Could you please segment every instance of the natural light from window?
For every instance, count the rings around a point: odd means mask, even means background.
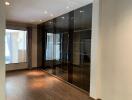
[[[27,31],[23,30],[16,30],[6,29],[5,40],[5,62],[6,64],[19,63],[26,62],[27,60]]]

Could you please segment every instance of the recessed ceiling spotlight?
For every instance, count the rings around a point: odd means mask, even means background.
[[[31,20],[31,22],[35,22],[35,20]]]
[[[42,22],[42,20],[40,20],[38,21]]]
[[[10,4],[10,3],[6,1],[5,4],[7,6],[11,5]]]
[[[52,17],[55,15],[51,14],[49,15]]]
[[[44,14],[47,14],[49,12],[45,11],[44,10]]]
[[[71,7],[68,6],[65,8],[69,9]]]

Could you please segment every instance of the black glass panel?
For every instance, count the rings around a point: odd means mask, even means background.
[[[91,25],[92,21],[92,4],[89,5],[84,7],[82,7],[74,11],[74,29],[77,30],[91,29],[92,23]]]
[[[90,55],[91,51],[90,53],[91,47],[91,30],[86,30],[82,31],[74,32],[73,37],[73,74],[72,72],[73,76],[73,84],[86,90],[89,91],[90,85]]]
[[[53,74],[71,83],[87,91],[89,91],[90,85],[90,66],[91,42],[91,36],[92,16],[92,4],[88,4],[90,5],[85,6],[73,11],[58,17],[43,24],[45,30],[43,31],[46,35],[42,38],[47,42],[43,42],[45,46],[45,50],[43,50],[44,54],[46,55],[44,60],[46,69],[45,70],[52,74]]]
[[[44,26],[45,24],[45,31],[48,33],[54,33],[54,24],[53,20],[52,20],[45,22]]]
[[[69,14],[69,13],[56,18],[55,21],[56,32],[68,32],[69,28]]]

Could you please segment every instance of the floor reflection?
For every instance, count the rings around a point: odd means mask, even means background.
[[[66,84],[66,83],[61,81],[54,77],[41,70],[24,70],[22,71],[17,71],[7,72],[6,81],[6,100],[92,100],[89,96],[89,95],[83,92],[82,92],[75,88],[70,85]]]
[[[47,68],[46,71],[51,74],[55,75],[73,84],[79,87],[80,88],[81,88],[89,92],[90,88],[90,64],[88,64],[77,66],[69,64],[65,65],[67,64],[63,65],[59,65],[54,67]]]

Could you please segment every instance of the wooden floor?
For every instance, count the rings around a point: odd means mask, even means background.
[[[21,71],[7,72],[6,83],[6,90],[7,100],[91,100],[88,95],[69,85],[64,82],[63,82],[48,74],[42,71],[36,70],[30,70],[25,71]]]

